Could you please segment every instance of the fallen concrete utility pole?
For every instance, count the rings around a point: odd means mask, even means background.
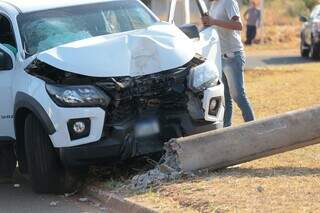
[[[176,153],[179,166],[183,171],[193,171],[207,168],[214,169],[218,169],[277,154],[315,144],[320,143],[320,107],[308,109],[286,113],[269,119],[257,121],[245,124],[241,126],[223,129],[204,133],[183,138],[175,139],[171,141],[170,146]]]

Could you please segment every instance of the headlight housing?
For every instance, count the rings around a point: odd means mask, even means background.
[[[208,63],[204,63],[195,67],[190,70],[189,79],[189,88],[195,92],[199,92],[204,90],[210,87],[215,86],[218,84],[219,80],[219,73],[217,68],[214,64]]]
[[[102,106],[107,107],[110,102],[110,98],[102,91],[98,88],[94,86],[86,85],[71,86],[59,85],[55,85],[47,84],[46,89],[48,93],[52,99],[58,106],[65,107],[97,107]]]

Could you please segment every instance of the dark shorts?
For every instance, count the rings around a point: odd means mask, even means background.
[[[245,43],[249,45],[252,44],[252,43],[256,36],[257,31],[257,27],[255,26],[249,26],[248,24],[247,28],[247,32],[246,35],[247,39]]]

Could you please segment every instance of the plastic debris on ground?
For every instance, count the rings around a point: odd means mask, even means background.
[[[52,201],[51,203],[50,201],[50,206],[53,207],[57,206],[58,205],[58,201]]]
[[[13,187],[16,188],[20,188],[20,184],[14,184]]]
[[[90,200],[88,198],[85,197],[77,199],[81,202],[88,202]]]

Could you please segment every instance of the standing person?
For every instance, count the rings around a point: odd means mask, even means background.
[[[244,18],[245,18],[247,22],[247,26],[246,39],[247,37],[245,44],[247,45],[251,45],[253,40],[255,39],[257,32],[257,28],[260,27],[261,21],[261,10],[257,8],[257,4],[255,1],[251,1],[251,6],[244,14]]]
[[[236,0],[211,0],[212,4],[209,15],[202,18],[203,24],[206,26],[211,26],[215,27],[220,38],[223,71],[222,80],[225,86],[225,100],[226,108],[224,118],[224,126],[227,127],[232,125],[232,112],[233,114],[232,98],[237,104],[242,112],[243,117],[246,122],[254,120],[254,113],[247,97],[244,84],[244,68],[245,62],[244,47],[241,40],[240,32],[243,27],[240,14],[239,6]]]

